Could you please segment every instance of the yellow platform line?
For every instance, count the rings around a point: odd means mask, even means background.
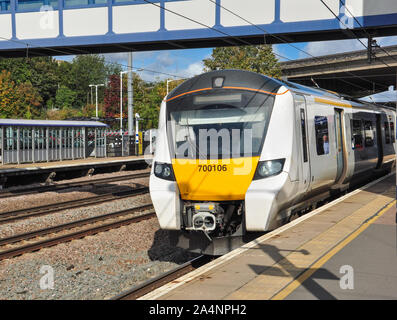
[[[396,199],[391,202],[379,212],[370,219],[366,221],[356,230],[327,253],[309,267],[309,269],[288,285],[271,298],[271,300],[280,300],[284,299],[303,283],[306,280],[311,276],[329,260],[337,253],[343,249],[343,248],[357,237],[372,224],[392,207],[396,204]]]

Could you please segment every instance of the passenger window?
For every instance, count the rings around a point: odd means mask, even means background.
[[[370,147],[374,146],[374,135],[373,126],[371,121],[364,121],[364,125],[365,141],[365,147]]]
[[[304,162],[307,162],[308,160],[307,143],[306,130],[305,117],[305,113],[304,109],[300,109],[301,115],[301,128],[302,134],[303,152],[303,156]]]
[[[317,153],[318,155],[322,155],[329,154],[329,142],[328,125],[328,121],[326,117],[322,116],[315,116],[315,125],[316,141]]]
[[[385,131],[385,140],[386,144],[390,144],[391,142],[390,136],[390,132],[389,123],[387,122],[384,123]]]
[[[363,144],[362,125],[362,121],[360,120],[352,120],[352,149],[363,149],[364,145]]]
[[[391,142],[394,143],[395,141],[395,134],[394,123],[392,122],[390,122],[391,139]]]

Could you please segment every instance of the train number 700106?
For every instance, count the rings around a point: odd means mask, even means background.
[[[222,171],[224,172],[228,170],[227,165],[217,165],[213,164],[215,165],[200,165],[198,166],[199,170],[199,172],[213,172],[217,171],[222,172]]]

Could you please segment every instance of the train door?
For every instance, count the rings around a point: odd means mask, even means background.
[[[343,110],[335,108],[335,114],[334,118],[335,124],[335,134],[337,166],[337,172],[335,181],[338,181],[341,177],[343,173],[345,164],[344,154],[343,139],[343,127],[342,122]]]
[[[296,97],[296,103],[297,111],[299,115],[298,119],[300,119],[301,142],[302,150],[302,174],[301,185],[303,190],[305,191],[309,190],[311,178],[310,158],[308,150],[309,150],[308,131],[307,116],[306,101],[304,96],[298,95]]]
[[[376,114],[376,132],[378,151],[378,157],[377,168],[380,168],[382,164],[383,160],[383,140],[382,129],[381,114]]]

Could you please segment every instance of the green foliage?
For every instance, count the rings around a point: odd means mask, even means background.
[[[227,47],[214,48],[211,57],[203,60],[206,71],[229,69],[238,69],[250,71],[278,78],[281,77],[281,69],[270,45],[259,45],[257,46]]]
[[[109,76],[112,74],[119,72],[120,68],[106,64],[103,56],[95,55],[78,55],[73,60],[69,75],[69,79],[70,83],[65,85],[67,85],[76,92],[76,107],[83,107],[87,102],[87,92],[90,84],[106,84]],[[98,87],[98,99],[103,101],[103,88]]]
[[[14,113],[17,107],[16,102],[17,102],[16,91],[16,87],[15,83],[11,79],[10,72],[3,71],[0,75],[0,118],[14,118]]]
[[[55,102],[56,107],[61,109],[64,108],[73,108],[75,104],[77,95],[77,93],[67,87],[62,85],[63,86],[60,86],[56,93]]]
[[[13,81],[11,77],[11,73],[3,70],[0,75],[0,118],[25,118],[29,119],[38,117],[40,114],[40,108],[42,101],[42,99],[37,90],[31,83],[27,82],[18,84]]]
[[[24,58],[4,59],[0,59],[0,71],[3,70],[10,72],[10,77],[13,82],[18,85],[20,84],[29,82],[37,90],[45,105],[49,99],[55,95],[59,79],[57,71],[58,65],[55,59],[51,57],[38,57],[36,58]]]
[[[16,92],[17,98],[18,112],[16,115],[17,118],[24,118],[29,119],[38,118],[40,115],[40,108],[42,104],[42,98],[37,90],[31,83],[27,82],[28,83],[23,83],[18,86]]]
[[[46,119],[53,120],[62,120],[73,117],[78,117],[82,116],[82,112],[76,109],[65,107],[67,108],[60,109],[48,110],[46,113]]]
[[[98,87],[98,110],[100,118],[110,119],[108,123],[117,129],[119,125],[120,111],[120,67],[106,63],[102,55],[81,55],[75,57],[71,62],[59,61],[49,57],[6,59],[0,59],[0,118],[33,118],[62,119],[73,117],[95,117],[95,103],[91,104],[89,84],[106,84],[106,88]],[[248,47],[240,47],[218,48],[214,49],[211,57],[203,61],[207,71],[230,68],[247,70],[264,74],[275,77],[281,77],[280,68],[270,46],[252,46]],[[167,93],[167,81],[158,79],[151,83],[143,81],[137,74],[133,74],[134,99],[133,103],[134,113],[139,113],[141,118],[140,129],[148,129],[157,127],[160,105]],[[127,75],[123,76],[123,119],[127,120],[128,108]],[[184,80],[169,82],[170,92]],[[93,89],[94,100],[95,102],[95,89]]]

